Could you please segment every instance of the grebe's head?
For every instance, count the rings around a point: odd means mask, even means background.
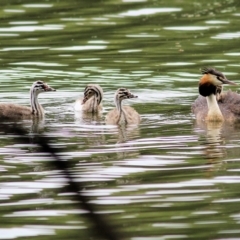
[[[97,102],[99,104],[101,103],[103,96],[103,91],[101,87],[99,86],[101,85],[95,84],[88,84],[84,91],[84,97],[82,103],[83,104],[91,98],[91,97],[96,96]]]
[[[210,95],[212,94],[216,94],[217,90],[218,87],[224,84],[237,85],[236,83],[232,82],[226,78],[224,74],[220,72],[213,68],[202,68],[201,71],[203,75],[200,80],[199,83],[199,93],[203,96],[205,97]]]
[[[39,80],[33,83],[31,88],[30,91],[32,93],[36,95],[37,95],[42,92],[51,91],[55,91],[57,90],[51,87],[46,83],[43,81]]]
[[[125,99],[136,98],[137,98],[139,97],[131,93],[129,89],[125,88],[120,88],[116,91],[115,96],[115,100],[119,102],[120,102]]]

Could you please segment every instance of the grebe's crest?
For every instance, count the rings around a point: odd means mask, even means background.
[[[216,69],[208,67],[205,67],[201,69],[202,74],[210,74],[216,76],[216,78],[220,81],[224,81],[226,78],[224,74],[219,71],[216,70]]]

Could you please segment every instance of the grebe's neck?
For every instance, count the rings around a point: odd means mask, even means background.
[[[122,102],[119,98],[118,100],[118,96],[116,95],[114,100],[115,102],[116,107],[119,113],[119,115],[122,111],[122,106],[121,102]]]
[[[116,108],[118,112],[118,119],[117,123],[120,124],[122,123],[126,123],[126,119],[124,111],[122,107],[122,100],[119,99],[117,95],[116,94],[115,101]]]
[[[32,114],[38,116],[42,116],[44,115],[44,111],[41,105],[39,104],[38,99],[38,94],[37,92],[34,88],[30,90],[30,96],[31,104]]]
[[[89,103],[87,104],[89,104],[89,108],[92,113],[96,112],[98,110],[98,106],[99,104],[98,100],[96,96],[92,96],[85,104]]]
[[[221,111],[219,107],[218,103],[216,99],[216,95],[214,94],[210,94],[210,95],[206,97],[207,101],[208,109],[208,113],[206,119],[206,120],[210,121],[214,121],[217,122],[224,121],[224,119]]]

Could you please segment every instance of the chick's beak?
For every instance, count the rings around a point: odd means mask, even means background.
[[[82,101],[82,105],[83,104],[89,99],[87,98],[89,97],[85,96]]]
[[[53,88],[48,85],[44,85],[44,91],[55,91],[57,90]]]
[[[138,98],[138,96],[131,94],[127,97],[130,98]]]

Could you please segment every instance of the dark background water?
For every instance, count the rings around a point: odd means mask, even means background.
[[[209,125],[194,122],[194,117],[191,113],[191,104],[198,95],[197,85],[201,67],[212,66],[223,72],[231,80],[239,83],[238,75],[240,50],[239,45],[239,26],[240,10],[238,1],[156,1],[152,0],[94,1],[43,1],[38,4],[31,1],[2,1],[0,8],[0,72],[1,76],[0,101],[19,103],[25,105],[29,105],[29,88],[34,80],[42,79],[58,90],[57,92],[41,94],[39,98],[46,111],[46,120],[37,124],[27,121],[23,124],[30,134],[29,144],[18,144],[14,135],[4,135],[2,131],[0,146],[0,169],[1,173],[0,192],[0,239],[98,239],[91,230],[91,224],[86,217],[85,212],[76,205],[66,187],[65,181],[61,174],[49,164],[50,157],[42,154],[34,144],[35,140],[31,132],[41,132],[51,139],[52,145],[61,149],[63,158],[69,162],[76,180],[85,184],[83,191],[97,208],[98,212],[109,219],[113,227],[123,234],[124,239],[138,240],[147,239],[240,239],[239,180],[239,126]],[[142,122],[138,127],[125,129],[104,125],[104,115],[114,107],[113,96],[118,87],[127,87],[140,98],[125,102],[134,107],[142,117]],[[83,121],[73,109],[75,99],[83,94],[83,90],[88,83],[99,83],[104,89],[104,107],[103,118],[98,121]],[[234,92],[239,87],[231,87]]]

